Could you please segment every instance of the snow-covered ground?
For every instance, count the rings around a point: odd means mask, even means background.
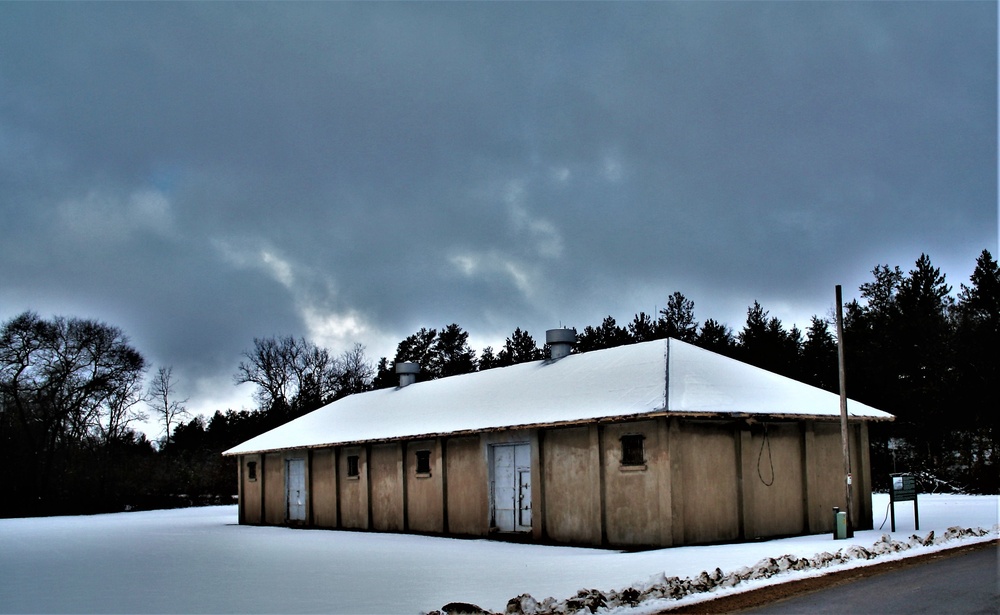
[[[668,577],[696,577],[704,570],[730,572],[757,564],[762,558],[792,555],[802,558],[859,545],[871,549],[889,529],[857,532],[852,540],[834,541],[828,534],[746,544],[675,548],[635,553],[403,535],[238,526],[236,507],[212,507],[93,516],[0,520],[0,612],[147,613],[416,613],[433,610],[455,600],[502,612],[511,598],[528,593],[540,602],[545,598],[568,599],[581,589],[618,590]],[[897,504],[897,531],[890,538],[904,543],[915,533],[924,539],[932,529],[939,539],[949,527],[984,528],[989,533],[840,565],[857,566],[998,538],[999,500],[997,496],[920,495],[920,531],[914,533],[912,503]],[[830,570],[790,572],[716,591],[737,591]],[[873,497],[876,528],[887,511],[888,495]],[[645,613],[667,604],[649,602],[634,609],[614,609],[620,613]],[[704,599],[691,595],[683,601]]]

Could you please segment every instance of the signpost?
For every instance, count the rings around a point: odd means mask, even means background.
[[[891,474],[890,500],[891,522],[891,531],[896,532],[895,511],[895,506],[896,502],[905,501],[913,501],[914,511],[914,515],[915,531],[919,531],[919,518],[917,492],[915,476],[906,474]]]

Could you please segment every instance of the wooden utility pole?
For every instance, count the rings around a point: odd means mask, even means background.
[[[852,485],[846,389],[846,379],[843,322],[842,290],[840,285],[836,285],[837,323],[840,405],[841,431],[844,471],[845,508],[847,515],[847,536],[853,536],[852,503]]]

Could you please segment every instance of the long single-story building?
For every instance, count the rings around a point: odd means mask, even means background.
[[[839,396],[672,338],[571,355],[572,331],[557,328],[546,335],[554,358],[414,384],[412,364],[400,364],[401,386],[348,396],[226,451],[238,459],[239,523],[468,536],[512,535],[540,542],[633,548],[735,541],[832,531],[832,507],[843,505],[845,487]],[[887,413],[850,400],[848,407],[854,524],[857,529],[871,528],[868,421],[893,420]]]

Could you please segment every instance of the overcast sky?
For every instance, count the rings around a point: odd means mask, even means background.
[[[93,318],[121,327],[154,366],[169,365],[195,412],[251,405],[249,389],[231,383],[242,354],[258,336],[301,335],[337,354],[360,341],[373,361],[394,354],[396,342],[420,328],[461,324],[475,348],[500,344],[518,326],[542,343],[547,327],[597,325],[609,314],[625,325],[639,311],[653,314],[675,290],[694,300],[697,320],[714,318],[739,331],[754,300],[788,325],[831,312],[837,283],[850,300],[878,263],[909,269],[924,251],[958,291],[984,247],[997,256],[997,6],[996,2],[622,3],[252,3],[1,3],[0,10],[0,320],[24,312]]]

